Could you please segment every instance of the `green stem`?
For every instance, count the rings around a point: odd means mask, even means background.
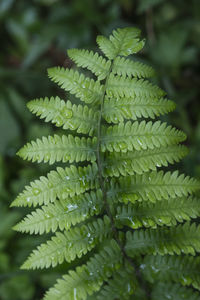
[[[109,76],[111,72],[113,64],[114,64],[114,60],[112,60],[105,82],[101,100],[100,103],[100,113],[98,121],[97,132],[97,161],[99,177],[100,185],[103,195],[103,199],[106,211],[107,214],[111,221],[111,224],[113,235],[121,250],[123,256],[129,263],[133,268],[135,272],[138,282],[140,285],[145,291],[148,300],[149,298],[150,300],[150,292],[147,286],[145,281],[143,279],[139,268],[126,253],[123,245],[120,240],[118,236],[118,231],[116,227],[115,226],[114,220],[109,204],[107,200],[107,194],[105,186],[105,184],[103,176],[103,160],[102,162],[100,147],[101,149],[101,132],[102,114],[104,107],[104,101],[105,99]]]
[[[113,233],[114,231],[115,233],[116,229],[114,225],[114,221],[113,218],[109,205],[107,201],[107,195],[105,187],[104,179],[102,173],[103,175],[103,163],[101,159],[100,149],[101,145],[101,129],[102,117],[102,113],[104,106],[104,101],[106,93],[106,91],[108,83],[108,79],[111,72],[114,61],[112,61],[112,62],[109,69],[107,77],[105,82],[101,100],[100,107],[100,112],[97,129],[97,161],[99,177],[100,185],[103,195],[103,199],[107,214],[109,217],[111,221]]]

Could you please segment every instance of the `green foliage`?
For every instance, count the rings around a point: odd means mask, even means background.
[[[28,107],[32,113],[34,113],[38,116],[43,119],[44,118],[46,122],[50,121],[54,124],[59,127],[63,126],[63,129],[77,130],[78,133],[80,133],[92,135],[96,126],[95,118],[99,115],[91,109],[86,106],[78,105],[79,106],[74,105],[69,101],[66,102],[58,97],[54,98],[52,96],[49,100],[48,98],[42,99],[37,99],[29,102]]]
[[[45,162],[49,162],[49,164],[53,164],[56,162],[70,162],[70,163],[74,162],[85,161],[85,160],[94,162],[96,159],[94,152],[96,143],[95,144],[96,139],[74,137],[71,135],[67,135],[69,136],[64,135],[61,137],[57,135],[53,135],[55,136],[42,137],[42,140],[38,139],[29,143],[22,148],[18,153],[19,156],[24,158],[33,162],[37,161],[39,163],[43,161]]]
[[[68,53],[78,66],[84,67],[96,75],[97,79],[85,75],[79,71],[67,68],[55,67],[48,70],[49,77],[63,89],[76,97],[76,102],[83,101],[86,106],[72,104],[70,100],[66,102],[57,97],[32,100],[28,105],[29,109],[38,116],[56,125],[73,131],[73,135],[43,137],[27,144],[17,153],[24,159],[41,162],[71,162],[70,167],[59,167],[27,185],[13,202],[11,206],[42,206],[29,214],[14,227],[17,231],[35,233],[56,232],[52,238],[36,248],[21,267],[25,269],[48,268],[67,262],[71,270],[44,295],[45,300],[60,300],[64,299],[85,300],[94,296],[98,299],[128,299],[135,296],[139,299],[144,298],[148,292],[145,286],[150,285],[155,296],[160,293],[160,289],[154,290],[153,285],[160,280],[173,281],[198,288],[199,280],[197,273],[199,264],[198,258],[187,256],[194,255],[200,251],[200,227],[189,221],[193,218],[200,216],[197,193],[200,188],[199,181],[176,171],[165,171],[158,168],[180,160],[187,152],[186,147],[178,144],[186,139],[186,134],[162,121],[135,121],[138,117],[152,118],[172,111],[175,107],[173,102],[165,99],[165,92],[147,79],[141,78],[153,75],[152,68],[137,63],[137,72],[126,71],[127,60],[122,58],[138,52],[144,47],[144,40],[140,40],[140,30],[133,28],[115,29],[109,37],[97,36],[97,42],[105,57],[93,52],[72,49]],[[175,273],[169,266],[176,267]],[[183,224],[176,224],[188,220]],[[75,265],[70,263],[75,260]]]
[[[199,257],[185,256],[167,256],[169,255],[163,256],[158,255],[156,256],[146,256],[143,262],[140,266],[143,274],[148,281],[152,283],[156,281],[156,280],[166,282],[174,282],[182,284],[184,286],[193,286],[195,289],[200,290],[200,283],[199,266],[200,262]]]

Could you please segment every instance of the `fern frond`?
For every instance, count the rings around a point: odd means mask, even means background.
[[[39,163],[43,161],[45,162],[49,162],[50,165],[60,161],[65,162],[70,162],[70,163],[74,162],[89,161],[94,162],[96,159],[95,151],[96,147],[96,138],[94,137],[93,139],[89,138],[81,137],[83,138],[75,137],[69,134],[68,136],[64,135],[61,137],[57,135],[53,135],[55,136],[42,137],[42,139],[37,139],[36,141],[32,141],[26,144],[23,148],[19,150],[17,154],[24,159],[26,159],[33,162],[37,161]]]
[[[98,36],[97,38],[97,42],[100,48],[105,55],[110,59],[114,59],[114,58],[119,55],[124,56],[132,55],[130,54],[136,53],[142,49],[144,45],[144,40],[139,40],[138,36],[140,35],[140,30],[139,30],[135,28],[124,28],[122,29],[118,29],[113,31],[109,38],[109,39],[103,36]]]
[[[30,183],[11,205],[14,206],[41,206],[30,213],[13,228],[18,231],[36,234],[55,232],[53,237],[33,251],[22,267],[26,269],[31,269],[54,267],[62,263],[68,263],[71,270],[46,293],[44,300],[132,300],[160,300],[175,297],[174,300],[183,300],[182,293],[189,299],[197,299],[196,295],[176,285],[163,286],[163,282],[173,282],[192,286],[200,290],[200,277],[199,273],[200,259],[189,256],[200,252],[200,226],[190,223],[192,218],[200,217],[199,197],[194,195],[200,188],[200,182],[185,175],[179,175],[178,171],[171,172],[157,171],[157,169],[179,161],[187,154],[187,147],[178,144],[186,139],[186,134],[160,121],[138,120],[140,118],[154,118],[172,111],[176,105],[170,100],[166,99],[164,91],[146,79],[154,75],[153,68],[126,57],[142,49],[145,41],[140,39],[140,30],[133,28],[124,28],[113,31],[109,38],[99,36],[96,41],[105,56],[88,50],[70,49],[68,54],[78,67],[85,68],[92,72],[93,79],[75,70],[56,67],[48,70],[49,77],[67,92],[86,104],[80,105],[55,97],[33,100],[28,103],[28,109],[46,122],[50,121],[58,127],[74,131],[69,135],[43,137],[25,145],[18,153],[22,158],[39,162],[48,162],[52,164],[59,162],[74,164],[69,167],[56,169]],[[159,287],[154,288],[158,281],[162,282]],[[81,261],[84,265],[76,267]]]
[[[157,299],[167,300],[171,299],[172,300],[199,300],[199,294],[192,289],[190,288],[183,287],[179,284],[167,283],[158,282],[160,283],[156,284],[152,292],[152,300],[159,300]]]
[[[57,200],[53,203],[43,206],[30,214],[29,214],[19,223],[14,227],[15,230],[32,234],[40,234],[47,233],[50,231],[54,232],[58,229],[62,231],[64,229],[68,230],[71,226],[81,222],[91,217],[100,214],[103,207],[102,193],[100,189],[95,192],[86,193],[70,198],[66,198],[63,200]]]
[[[54,267],[59,264],[63,263],[65,260],[69,262],[73,261],[76,257],[80,258],[89,251],[90,251],[95,247],[98,242],[102,242],[103,239],[109,237],[111,230],[110,224],[110,220],[106,215],[103,220],[99,219],[93,222],[83,226],[74,228],[69,231],[59,232],[46,243],[41,245],[35,251],[34,249],[32,253],[22,266],[22,270],[23,269],[49,268],[50,266]]]
[[[67,52],[70,58],[75,62],[77,66],[81,67],[86,68],[96,75],[98,78],[98,80],[103,80],[108,74],[111,63],[111,61],[107,60],[103,57],[99,55],[99,54],[92,51],[76,49],[69,49]]]
[[[188,150],[185,146],[179,145],[163,147],[158,148],[136,151],[129,151],[125,153],[121,152],[112,152],[108,153],[106,157],[106,161],[104,171],[105,176],[121,176],[132,175],[136,173],[139,174],[152,170],[155,171],[159,167],[166,166],[170,163],[179,162],[182,158],[188,154]]]
[[[170,112],[174,110],[175,106],[174,102],[165,99],[161,99],[155,100],[151,98],[113,98],[112,99],[106,98],[104,104],[103,116],[105,120],[109,123],[117,123],[122,122],[126,119],[138,120],[138,118],[150,118],[154,119],[156,117]]]
[[[124,76],[132,77],[130,76],[141,78],[148,78],[154,76],[155,72],[152,67],[149,66],[140,62],[135,61],[128,59],[123,58],[125,57],[116,57],[116,58],[113,63],[112,73],[121,76],[126,77]]]
[[[85,265],[76,268],[76,271],[71,271],[61,279],[58,280],[56,285],[48,291],[44,299],[45,300],[63,300],[67,299],[86,300],[87,296],[92,294],[100,289],[104,281],[111,277],[113,272],[121,266],[122,258],[118,244],[113,240],[111,240],[108,246],[107,246],[97,254],[95,254]]]
[[[95,163],[86,167],[79,167],[71,166],[65,169],[58,167],[56,171],[50,171],[47,175],[47,177],[41,176],[40,180],[36,180],[30,183],[30,185],[25,187],[24,191],[18,195],[18,196],[14,201],[11,206],[35,206],[45,204],[45,205],[56,200],[56,198],[63,199],[67,198],[68,196],[72,197],[76,194],[78,195],[90,189],[98,187],[98,183],[96,179],[98,169]]]
[[[200,271],[199,273],[200,265],[200,257],[182,256],[159,256],[161,255],[151,256],[147,255],[144,259],[143,263],[140,266],[142,272],[145,277],[145,279],[152,283],[158,280],[159,281],[168,282],[172,281],[177,283],[181,283],[184,286],[188,286],[192,285],[196,289],[200,290]]]
[[[125,97],[129,98],[140,97],[158,99],[164,96],[165,96],[166,93],[161,89],[157,86],[152,84],[148,81],[143,79],[129,78],[122,77],[117,75],[114,75],[111,73],[108,80],[106,92],[108,97],[112,98],[119,97]]]
[[[132,257],[139,254],[158,254],[162,255],[171,254],[169,255],[177,254],[179,255],[183,253],[195,255],[196,252],[200,252],[200,226],[197,227],[195,223],[191,224],[188,222],[183,225],[181,224],[174,228],[173,227],[167,228],[150,229],[142,230],[142,229],[132,232],[128,231],[126,235],[126,244],[125,249],[128,255]]]
[[[118,152],[122,151],[123,152],[132,151],[133,149],[138,150],[154,149],[156,147],[167,146],[177,144],[185,140],[187,136],[182,132],[176,129],[171,126],[167,126],[167,124],[159,121],[152,123],[151,121],[147,122],[143,121],[141,122],[137,122],[131,123],[129,120],[128,122],[108,127],[103,127],[101,141],[101,149],[104,153],[107,150],[111,152],[115,151]]]
[[[107,285],[104,286],[97,294],[95,299],[100,300],[113,300],[117,299],[124,300],[129,300],[132,294],[134,294],[135,286],[136,282],[134,282],[133,275],[133,271],[127,264],[126,269],[122,269],[122,268],[118,270],[113,274],[113,278],[108,281]]]
[[[126,202],[128,201],[132,202],[132,195],[133,197],[133,202],[136,200],[143,201],[141,200],[155,202],[160,200],[179,197],[186,196],[200,189],[200,185],[198,181],[188,176],[184,176],[183,174],[179,175],[178,171],[164,173],[163,171],[155,172],[153,171],[149,173],[148,172],[141,175],[136,174],[136,175],[124,177],[120,177],[116,182],[120,182],[116,186],[115,191],[116,195],[121,196],[122,200]],[[110,193],[112,196],[113,192],[113,188],[111,188]]]
[[[86,103],[94,103],[92,102],[98,103],[102,96],[103,88],[99,81],[94,81],[94,80],[87,77],[77,71],[75,71],[72,69],[66,69],[59,67],[56,67],[48,69],[48,75],[50,79],[56,83],[62,88],[67,91],[79,98],[82,101]]]
[[[158,224],[160,226],[166,225],[169,226],[175,226],[178,222],[182,222],[186,220],[200,216],[200,199],[191,197],[182,197],[180,198],[174,198],[167,200],[159,201],[155,203],[147,202],[136,202],[134,205],[130,204],[126,206],[118,206],[115,218],[116,223],[120,228],[124,225],[128,226],[134,229],[142,227],[149,227],[156,228]]]
[[[96,119],[98,116],[98,112],[95,112],[90,108],[86,106],[78,105],[73,104],[69,101],[66,102],[58,97],[53,97],[49,98],[45,97],[44,99],[41,98],[30,101],[27,105],[30,111],[38,116],[46,122],[50,121],[58,127],[63,127],[63,129],[75,130],[79,133],[87,134],[92,135],[96,129],[97,124],[96,123]]]

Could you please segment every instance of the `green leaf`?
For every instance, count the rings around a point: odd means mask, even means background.
[[[95,297],[92,299],[103,300],[107,299],[111,300],[120,299],[127,300],[132,299],[130,296],[134,294],[135,286],[136,283],[133,274],[133,269],[130,269],[130,266],[126,265],[126,269],[122,268],[118,270],[113,274],[113,278],[109,280],[107,284],[103,286],[100,291],[96,293]]]
[[[185,286],[189,286],[191,285],[196,289],[200,290],[200,275],[199,271],[200,265],[200,257],[182,256],[159,256],[161,255],[151,256],[147,255],[144,260],[140,266],[140,268],[145,279],[152,283],[158,280],[159,281],[168,282],[172,281],[178,283],[180,283]]]
[[[95,136],[93,139],[84,137],[80,138],[78,137],[74,137],[71,135],[66,136],[64,135],[61,137],[57,135],[53,135],[55,136],[42,137],[42,139],[38,139],[26,144],[23,148],[19,150],[17,154],[24,159],[31,160],[33,162],[37,161],[39,163],[43,161],[45,162],[49,162],[49,164],[53,164],[60,161],[65,162],[69,161],[70,163],[74,162],[87,161],[95,162],[96,158],[95,154],[96,140]]]
[[[171,126],[167,126],[167,124],[159,121],[152,123],[151,121],[147,122],[143,121],[141,122],[137,122],[132,123],[129,121],[125,123],[118,123],[120,124],[108,127],[103,127],[102,135],[101,140],[101,149],[104,153],[107,150],[111,152],[124,152],[136,150],[142,150],[164,147],[176,144],[185,140],[187,136],[182,132],[176,129]]]
[[[110,219],[106,215],[103,220],[99,219],[91,223],[87,223],[87,225],[83,225],[80,227],[76,227],[62,233],[58,232],[46,243],[40,245],[35,251],[34,249],[32,253],[22,266],[22,270],[23,269],[49,268],[50,266],[54,267],[59,264],[62,264],[65,260],[70,263],[71,261],[75,260],[76,257],[80,258],[95,247],[97,243],[102,242],[103,239],[109,237],[111,229]]]
[[[71,69],[66,69],[58,67],[56,67],[48,69],[48,75],[52,81],[53,81],[59,85],[60,87],[69,92],[77,97],[82,101],[86,103],[98,103],[102,97],[103,87],[99,82],[84,76],[85,75],[81,74],[77,71],[75,71]]]
[[[77,194],[78,195],[88,190],[98,187],[98,183],[96,179],[97,173],[97,166],[95,163],[86,167],[76,167],[72,165],[70,168],[64,168],[58,167],[56,171],[50,171],[47,175],[47,177],[42,176],[39,180],[36,180],[30,183],[30,185],[25,187],[24,191],[18,195],[18,196],[13,202],[11,206],[29,206],[33,205],[34,207],[38,205],[47,204],[55,201],[57,197],[60,199],[64,199],[70,196],[71,197]]]
[[[140,97],[158,99],[164,96],[165,96],[166,93],[161,89],[158,86],[154,85],[148,81],[143,79],[130,78],[118,76],[119,75],[114,75],[111,73],[109,77],[106,90],[107,96],[111,98],[120,97],[127,97],[129,98]]]
[[[120,152],[111,152],[106,155],[106,161],[104,164],[104,176],[119,176],[134,175],[135,173],[140,174],[147,172],[151,170],[156,171],[156,169],[163,166],[168,167],[169,163],[173,164],[175,162],[179,162],[182,158],[188,154],[188,150],[185,146],[179,145],[169,146],[151,149],[136,151],[127,151],[126,153]]]
[[[116,74],[120,76],[124,76],[132,77],[130,76],[141,78],[146,78],[153,77],[155,74],[155,72],[152,67],[149,66],[140,62],[135,61],[128,59],[123,58],[125,57],[118,57],[113,61],[112,73]]]
[[[191,197],[180,197],[172,198],[168,200],[164,200],[153,203],[145,201],[141,202],[137,202],[134,204],[125,205],[117,207],[117,211],[115,217],[115,221],[117,226],[121,227],[125,225],[135,229],[142,227],[149,227],[156,228],[157,225],[162,226],[166,225],[169,226],[173,226],[177,225],[177,222],[182,222],[185,220],[189,220],[192,218],[197,218],[200,214],[200,199]]]
[[[117,123],[122,122],[126,119],[136,120],[139,118],[150,118],[154,119],[156,117],[170,112],[175,109],[175,105],[172,101],[165,99],[160,99],[156,100],[151,98],[143,98],[138,97],[134,98],[106,98],[104,104],[103,116],[108,123]]]
[[[41,98],[30,101],[27,105],[30,111],[38,116],[42,119],[45,119],[45,123],[50,121],[58,127],[62,127],[65,129],[75,130],[79,133],[88,134],[92,136],[95,130],[97,125],[96,120],[98,116],[98,112],[96,112],[86,106],[78,105],[73,104],[69,101],[66,102],[58,97],[53,97],[49,98],[45,97],[44,99]]]
[[[119,55],[124,56],[132,55],[130,54],[136,53],[142,49],[144,45],[144,40],[141,40],[137,37],[140,35],[140,31],[136,28],[130,27],[126,27],[128,28],[120,28],[116,30],[113,31],[109,38],[109,39],[103,36],[98,36],[97,38],[97,42],[100,48],[105,55],[110,59],[114,59],[115,57]]]
[[[99,290],[103,283],[105,281],[112,276],[112,274],[116,269],[120,268],[122,262],[122,258],[119,246],[114,240],[111,240],[107,246],[97,254],[94,255],[86,264],[76,268],[76,271],[71,271],[61,279],[58,280],[56,285],[47,292],[43,300],[57,300],[66,299],[86,300],[87,296],[90,295]]]
[[[153,172],[147,172],[141,175],[136,174],[132,176],[121,177],[117,180],[118,179],[113,179],[109,192],[108,190],[108,195],[114,197],[118,197],[119,201],[122,201],[126,203],[129,201],[131,202],[140,201],[149,201],[154,203],[161,200],[185,196],[187,196],[199,190],[200,186],[199,182],[195,179],[188,176],[184,176],[184,174],[179,175],[178,171],[164,173],[163,171],[156,172],[152,171]]]
[[[80,67],[86,68],[96,75],[98,78],[98,80],[102,80],[105,79],[108,74],[111,63],[111,61],[107,60],[101,56],[97,53],[94,53],[93,51],[74,49],[69,49],[67,52],[70,58]]]
[[[93,192],[81,194],[72,198],[68,197],[63,200],[57,200],[53,203],[41,207],[41,209],[37,209],[30,214],[29,214],[19,223],[14,227],[14,231],[15,230],[32,234],[38,234],[48,233],[49,231],[56,232],[57,229],[62,230],[66,229],[67,231],[71,226],[81,222],[91,217],[100,214],[103,207],[102,193],[101,190],[97,190],[97,192]]]
[[[199,293],[190,288],[183,287],[179,284],[169,283],[164,283],[160,282],[154,286],[152,293],[152,300],[163,299],[161,300],[166,300],[170,299],[175,300],[198,300],[199,298]]]
[[[157,254],[164,255],[168,254],[172,255],[175,254],[179,255],[184,254],[190,254],[195,255],[196,252],[200,252],[200,226],[197,227],[195,223],[191,224],[188,222],[183,225],[181,224],[174,228],[173,227],[167,228],[150,229],[142,230],[142,229],[132,232],[128,231],[126,235],[126,244],[125,249],[128,256],[133,257],[139,254]]]

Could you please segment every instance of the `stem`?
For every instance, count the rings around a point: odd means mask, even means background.
[[[105,98],[108,81],[109,76],[111,72],[114,60],[112,62],[109,69],[108,74],[106,78],[102,95],[100,106],[100,113],[98,122],[97,137],[97,161],[99,177],[100,185],[103,195],[103,199],[107,214],[109,217],[111,221],[112,227],[112,229],[115,233],[116,229],[114,223],[113,217],[111,212],[110,209],[109,205],[107,201],[107,195],[104,182],[104,179],[102,175],[103,173],[103,169],[101,157],[100,153],[100,149],[101,143],[100,144],[101,136],[101,131],[102,113],[104,105],[104,100]]]
[[[108,83],[108,79],[111,72],[114,61],[113,59],[112,61],[105,82],[100,105],[100,113],[98,121],[97,134],[97,162],[98,170],[100,185],[103,195],[103,201],[105,206],[106,212],[111,221],[111,226],[114,237],[120,248],[124,258],[128,261],[135,271],[136,276],[139,284],[144,290],[148,299],[150,299],[150,292],[148,286],[147,286],[145,281],[144,281],[139,268],[126,253],[123,245],[120,240],[118,236],[118,231],[115,225],[113,216],[111,212],[109,204],[107,200],[107,194],[105,186],[105,184],[103,176],[103,164],[102,162],[100,149],[101,145],[101,130],[102,114],[106,92],[107,87]]]

